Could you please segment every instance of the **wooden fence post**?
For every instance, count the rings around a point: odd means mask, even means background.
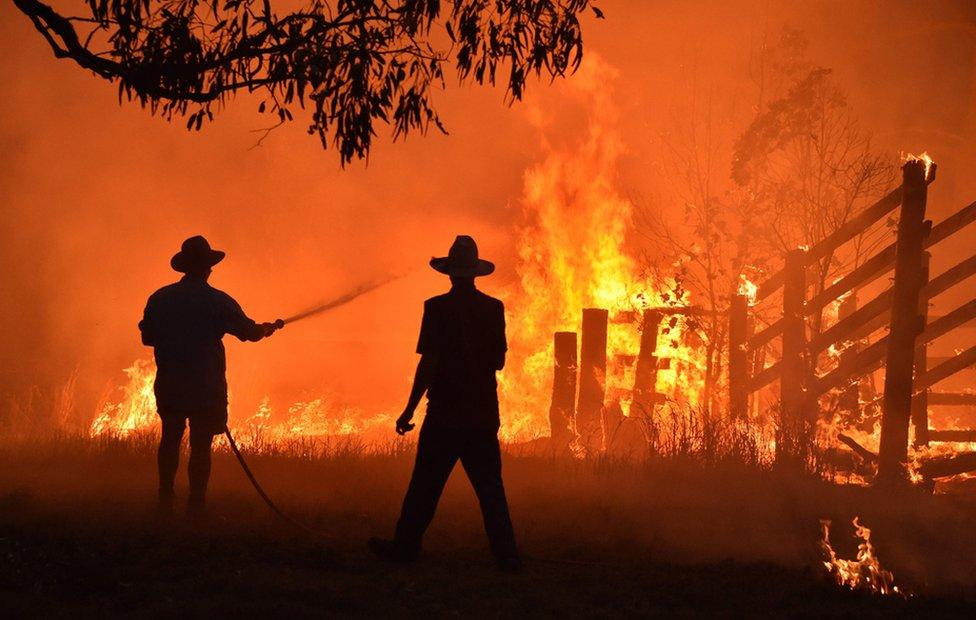
[[[839,400],[840,409],[849,413],[855,420],[860,411],[860,391],[861,377],[855,376],[849,385],[842,390]],[[856,291],[851,291],[849,295],[842,301],[838,309],[838,322],[854,314],[857,308],[857,296]],[[855,340],[840,354],[840,363],[852,361],[859,349],[859,342]]]
[[[916,338],[921,332],[921,323],[918,310],[920,293],[923,285],[921,256],[925,234],[924,217],[927,198],[926,167],[921,161],[909,161],[903,167],[903,197],[898,229],[891,320],[887,354],[878,473],[877,481],[882,484],[894,484],[907,481],[908,436],[913,390],[913,377]]]
[[[555,332],[554,337],[554,364],[552,397],[549,415],[551,434],[551,444],[553,449],[561,451],[569,446],[572,439],[572,422],[574,417],[577,383],[577,334],[573,332]]]
[[[805,310],[807,257],[805,249],[797,249],[789,252],[785,259],[783,301],[782,371],[780,383],[781,393],[781,423],[776,452],[777,461],[784,462],[788,461],[802,465],[808,448],[807,415],[808,404],[805,392],[807,380]]]
[[[644,311],[639,353],[636,363],[632,407],[636,407],[639,412],[646,416],[650,414],[657,398],[656,383],[659,361],[655,354],[660,326],[663,317],[660,311],[648,309]]]
[[[582,320],[579,381],[579,392],[576,410],[576,430],[582,444],[590,454],[602,447],[602,435],[601,422],[605,396],[606,385],[608,310],[587,308],[582,310]]]
[[[928,401],[928,388],[923,388],[918,394],[913,397],[911,408],[911,419],[914,430],[913,446],[918,447],[928,446],[929,442]],[[915,348],[914,359],[914,378],[921,377],[927,370],[927,343],[923,343]],[[929,282],[931,256],[931,252],[922,252],[921,278],[923,283]],[[925,295],[919,299],[918,312],[921,323],[920,332],[924,330],[928,315],[928,299]]]
[[[748,415],[749,394],[747,385],[749,379],[747,342],[749,337],[748,298],[742,295],[737,295],[732,297],[730,305],[728,335],[729,342],[728,367],[729,395],[729,408],[731,416],[735,419],[746,419]]]

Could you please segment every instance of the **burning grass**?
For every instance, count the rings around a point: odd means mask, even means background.
[[[882,595],[906,595],[894,583],[894,577],[891,572],[883,568],[870,539],[871,530],[860,523],[856,516],[852,522],[855,530],[855,536],[859,541],[856,558],[852,560],[843,559],[838,557],[829,538],[831,522],[825,519],[821,522],[823,533],[821,544],[825,557],[824,566],[835,579],[837,584],[855,590],[861,590]]]

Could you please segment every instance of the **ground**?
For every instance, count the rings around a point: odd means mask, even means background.
[[[374,561],[364,549],[369,536],[390,533],[410,469],[410,446],[392,447],[381,454],[367,454],[353,445],[337,447],[330,458],[300,456],[301,449],[252,457],[253,468],[285,510],[323,534],[316,538],[270,517],[227,452],[216,455],[209,520],[204,525],[177,518],[160,521],[153,508],[153,457],[150,442],[94,442],[69,437],[31,442],[5,442],[0,449],[0,595],[14,616],[96,615],[201,616],[221,615],[492,616],[531,615],[761,615],[792,616],[961,615],[976,602],[976,542],[971,525],[976,506],[971,489],[933,497],[915,493],[895,498],[872,491],[719,463],[709,466],[672,460],[637,465],[610,461],[590,463],[528,455],[513,447],[506,455],[505,468],[513,514],[526,560],[525,571],[512,575],[496,571],[488,555],[474,498],[459,469],[450,482],[421,561],[408,567]],[[848,521],[856,515],[869,525],[882,562],[914,596],[907,600],[847,591],[831,582],[819,561],[819,519],[833,519],[832,537],[843,556],[854,557],[855,547]]]

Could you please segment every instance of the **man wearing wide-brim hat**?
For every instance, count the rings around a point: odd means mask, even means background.
[[[190,489],[187,511],[198,514],[203,511],[210,470],[212,438],[226,429],[228,404],[225,354],[222,339],[225,334],[231,334],[243,341],[257,342],[284,326],[281,321],[259,324],[248,317],[233,297],[207,284],[212,268],[225,257],[224,252],[212,249],[205,237],[195,236],[185,240],[179,252],[171,258],[171,268],[185,275],[177,282],[161,288],[150,296],[139,326],[144,344],[153,347],[157,370],[154,387],[158,413],[163,423],[158,455],[160,509],[170,511],[174,500],[174,482],[179,462],[180,445],[189,419],[191,453],[188,466]]]
[[[430,260],[430,266],[451,278],[451,291],[425,301],[417,353],[421,354],[408,404],[395,425],[399,435],[414,429],[411,419],[424,393],[428,398],[427,413],[420,432],[415,465],[393,540],[372,539],[369,546],[378,557],[396,561],[411,561],[419,555],[422,538],[433,517],[442,490],[456,462],[460,460],[478,496],[491,548],[500,567],[506,570],[516,570],[520,564],[501,474],[501,457],[497,434],[500,426],[497,393],[496,372],[503,368],[507,349],[503,303],[475,288],[474,278],[492,274],[495,265],[479,257],[476,243],[470,236],[462,235],[457,237],[447,256]]]

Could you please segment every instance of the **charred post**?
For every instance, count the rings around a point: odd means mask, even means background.
[[[860,377],[852,377],[852,381],[841,391],[839,402],[840,409],[851,415],[856,420],[860,412]],[[854,314],[857,308],[857,293],[853,291],[841,302],[838,312],[838,322]],[[859,343],[855,341],[841,353],[841,363],[850,363],[859,350]]]
[[[780,433],[777,442],[777,462],[791,461],[798,464],[804,462],[810,425],[807,419],[808,400],[806,394],[807,373],[805,309],[807,256],[805,250],[797,249],[787,253],[784,271],[782,356],[781,393],[780,403],[781,409]]]
[[[639,354],[636,363],[633,397],[633,405],[637,407],[637,411],[644,415],[649,415],[653,406],[657,400],[656,385],[659,361],[655,354],[660,326],[663,316],[659,310],[644,310]]]
[[[732,296],[729,312],[729,362],[728,369],[729,391],[729,406],[732,417],[738,419],[745,419],[748,413],[749,397],[748,387],[749,375],[748,367],[749,363],[747,343],[749,338],[748,298],[742,295]]]
[[[560,451],[568,447],[572,439],[572,423],[575,413],[575,404],[577,384],[577,334],[573,332],[555,332],[554,337],[554,365],[552,397],[549,415],[552,447]]]
[[[922,388],[920,392],[914,395],[911,406],[911,419],[914,430],[914,436],[913,443],[916,448],[929,445],[928,398],[928,388]],[[916,347],[914,361],[914,378],[922,377],[927,370],[927,343],[923,342]],[[921,324],[920,330],[924,331],[928,316],[928,298],[923,295],[919,298],[918,312]],[[931,256],[930,252],[922,252],[921,278],[924,286],[929,281]]]
[[[924,283],[921,257],[925,234],[924,218],[927,198],[926,167],[921,161],[909,161],[903,167],[903,198],[897,238],[891,322],[887,352],[879,462],[878,482],[884,484],[907,482],[908,435],[912,403],[916,337],[923,331],[919,313],[919,298]]]
[[[582,316],[581,346],[580,351],[579,393],[576,410],[576,429],[582,443],[589,451],[601,448],[602,438],[601,420],[605,396],[606,385],[608,310],[603,309],[584,309]]]

